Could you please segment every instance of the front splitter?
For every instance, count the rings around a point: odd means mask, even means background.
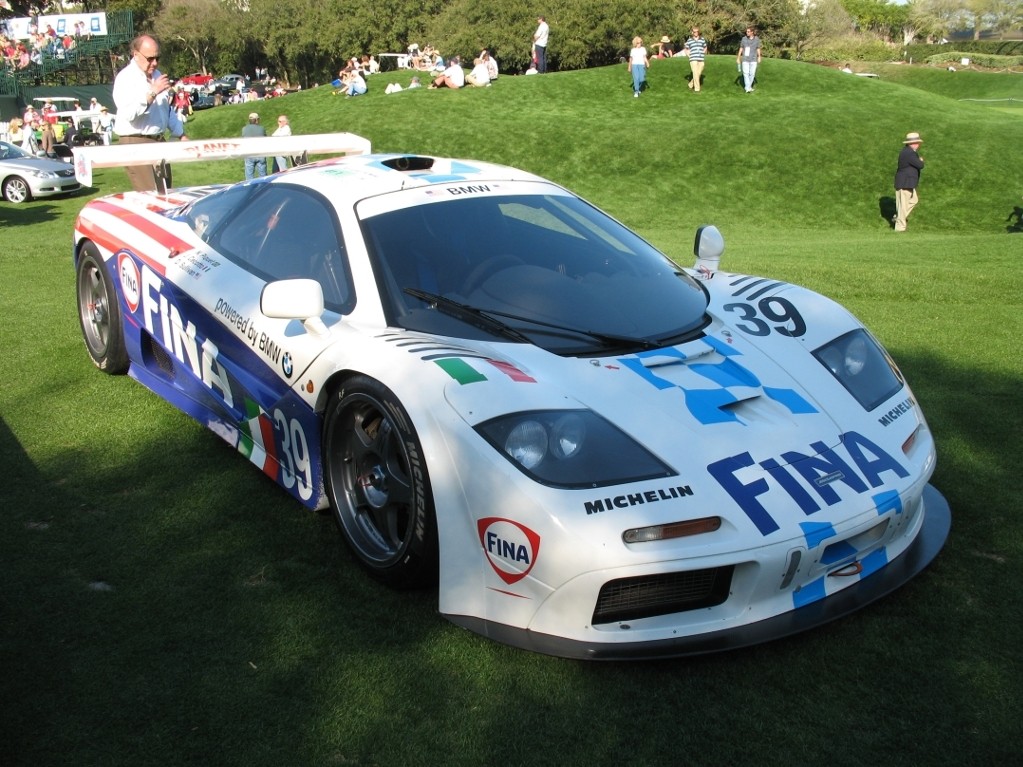
[[[728,651],[776,640],[817,627],[855,612],[898,589],[928,566],[943,547],[951,528],[951,513],[948,503],[939,491],[930,484],[924,488],[924,523],[914,542],[904,553],[875,573],[826,598],[775,617],[731,629],[649,642],[601,643],[583,642],[517,628],[471,616],[445,615],[453,623],[499,642],[527,650],[565,658],[591,660],[636,660],[670,658]]]

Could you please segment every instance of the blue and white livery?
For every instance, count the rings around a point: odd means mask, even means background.
[[[410,155],[365,154],[309,165],[237,185],[176,190],[167,196],[131,193],[96,199],[83,209],[73,233],[78,305],[87,350],[101,370],[128,374],[217,433],[307,508],[330,508],[355,559],[373,576],[399,587],[437,584],[440,612],[455,623],[512,645],[566,657],[604,659],[662,657],[731,649],[801,631],[853,611],[898,587],[925,567],[944,544],[950,524],[949,506],[928,482],[935,467],[935,444],[920,407],[894,361],[856,318],[830,299],[787,283],[720,270],[723,241],[713,226],[698,231],[694,268],[679,267],[627,228],[555,183],[522,171],[486,163]]]

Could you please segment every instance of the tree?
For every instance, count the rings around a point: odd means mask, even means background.
[[[209,70],[217,49],[217,30],[226,27],[230,20],[230,12],[220,0],[166,0],[164,7],[154,19],[153,30],[163,46],[174,46],[185,51],[198,69],[206,74]],[[196,23],[200,18],[203,23]]]
[[[983,4],[982,15],[986,29],[998,34],[1002,37],[1009,31],[1020,28],[1023,23],[1023,0],[986,0]],[[975,40],[979,35],[980,28],[975,28]]]
[[[842,0],[842,5],[854,20],[858,31],[866,33],[874,33],[887,42],[891,42],[897,39],[902,40],[902,34],[908,18],[908,7],[885,0]]]
[[[964,15],[963,0],[912,0],[909,4],[909,20],[916,28],[919,34],[926,35],[930,42],[947,38],[951,31],[962,27]]]
[[[132,11],[134,24],[137,32],[149,31],[152,27],[152,21],[159,12],[163,0],[108,0],[105,8],[107,12],[124,11]]]
[[[853,30],[853,19],[838,0],[811,0],[802,12],[794,14],[782,29],[786,33],[798,60],[806,48],[825,40],[834,39],[849,35]]]

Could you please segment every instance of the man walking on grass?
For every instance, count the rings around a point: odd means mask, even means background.
[[[692,35],[684,44],[684,49],[689,60],[692,78],[688,87],[695,92],[700,92],[705,58],[708,51],[706,38],[701,37],[699,28],[694,26],[691,31]]]
[[[910,132],[903,142],[904,146],[899,155],[897,169],[894,181],[897,213],[894,222],[894,231],[906,231],[908,217],[918,202],[917,188],[919,183],[920,173],[924,166],[924,159],[917,153],[922,141],[919,133]]]

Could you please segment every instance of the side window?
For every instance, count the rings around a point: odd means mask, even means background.
[[[241,204],[245,197],[253,192],[251,187],[232,186],[198,200],[189,206],[184,218],[196,234],[204,241],[208,243],[213,235],[230,216],[233,211]]]
[[[341,313],[349,312],[355,300],[351,293],[351,280],[342,238],[332,210],[326,200],[319,195],[299,187],[279,183],[265,185],[244,204],[233,211],[232,218],[216,233],[214,246],[224,255],[269,280],[296,278],[310,278],[320,282],[326,307]]]

